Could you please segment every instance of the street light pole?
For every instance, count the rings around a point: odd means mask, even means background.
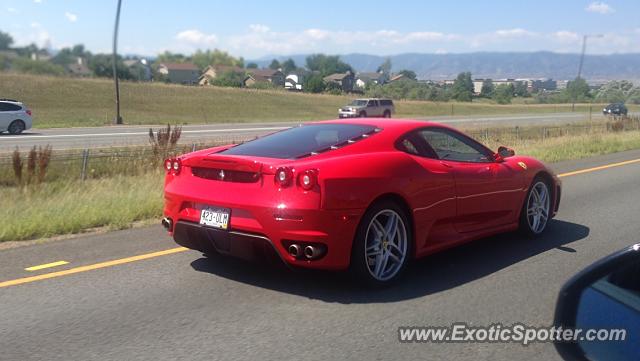
[[[117,8],[113,40],[113,75],[115,87],[116,118],[114,119],[115,124],[122,124],[123,122],[120,113],[120,101],[119,82],[117,72],[117,43],[118,33],[120,14],[121,4],[121,0],[118,0],[117,4]]]
[[[594,35],[588,35],[586,33],[583,37],[581,56],[580,58],[577,77],[576,76],[576,81],[580,79],[582,71],[586,49],[587,38],[590,37],[600,37],[604,36],[600,34]],[[576,96],[575,91],[572,97],[572,111],[576,110],[575,109]]]

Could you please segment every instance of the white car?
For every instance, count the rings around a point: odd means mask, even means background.
[[[15,100],[7,99],[0,99],[0,133],[7,131],[12,135],[19,134],[32,127],[32,112],[22,103]]]

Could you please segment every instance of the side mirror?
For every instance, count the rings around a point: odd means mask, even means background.
[[[570,279],[562,288],[558,297],[555,314],[554,326],[563,330],[574,330],[571,340],[563,339],[554,341],[556,349],[565,360],[637,360],[640,353],[640,345],[637,341],[640,336],[640,244],[636,244],[596,262]]]
[[[511,157],[515,155],[515,151],[511,148],[506,147],[504,146],[500,146],[497,153],[503,158],[506,158]]]

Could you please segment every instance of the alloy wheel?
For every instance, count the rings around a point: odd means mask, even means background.
[[[403,221],[398,213],[388,208],[377,213],[372,219],[368,226],[365,241],[365,263],[370,274],[378,281],[386,281],[392,278],[399,272],[403,265],[407,256],[408,244],[407,230]]]

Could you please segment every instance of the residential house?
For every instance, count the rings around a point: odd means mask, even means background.
[[[235,72],[240,74],[244,74],[245,70],[239,67],[222,65],[217,65],[211,66],[206,67],[199,77],[198,80],[198,84],[202,86],[211,85],[213,80],[218,76],[223,73],[230,72]]]
[[[89,77],[93,75],[92,71],[87,67],[85,59],[81,57],[77,57],[75,63],[68,64],[66,67],[67,72],[72,76],[81,77]]]
[[[356,75],[355,80],[355,86],[361,89],[365,88],[367,84],[384,84],[386,80],[386,76],[384,73],[372,72],[361,72]]]
[[[150,81],[152,78],[152,71],[147,60],[143,58],[141,59],[128,59],[123,61],[123,63],[132,73],[136,74],[137,79],[144,81]]]
[[[343,91],[347,92],[351,92],[353,89],[355,81],[355,78],[352,72],[348,71],[345,73],[335,73],[330,75],[323,78],[323,81],[328,84],[331,83],[338,84]]]
[[[195,64],[191,63],[161,63],[158,68],[158,73],[165,75],[170,83],[182,84],[189,85],[197,84],[200,73],[199,68]]]
[[[267,69],[248,69],[247,72],[247,76],[244,81],[244,86],[248,87],[257,83],[265,83],[267,82],[279,87],[284,86],[285,81],[285,77],[281,70]]]
[[[396,82],[402,80],[412,80],[412,81],[414,80],[408,77],[404,74],[397,74],[392,76],[391,77],[388,82],[391,83]]]

